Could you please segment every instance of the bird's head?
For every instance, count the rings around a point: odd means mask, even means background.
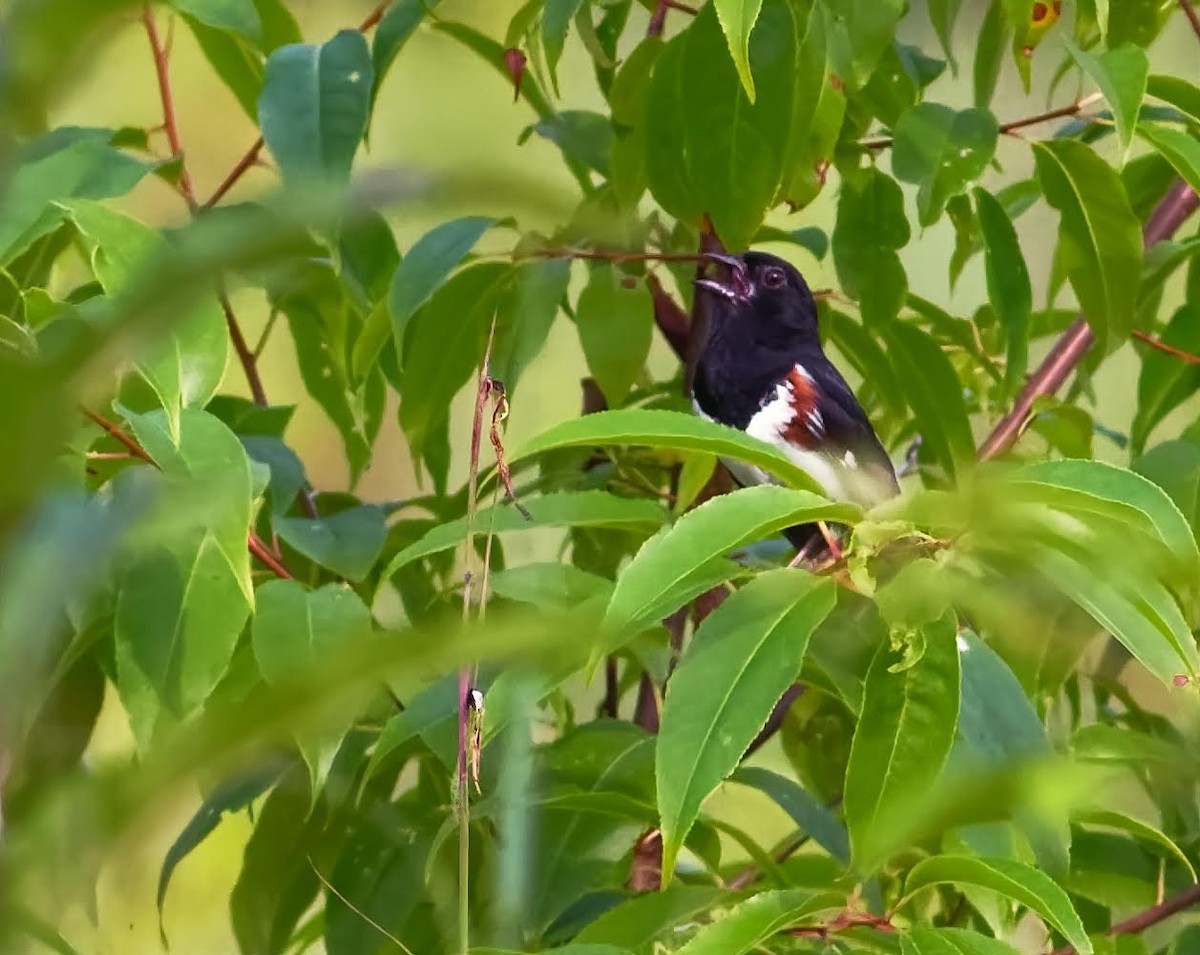
[[[697,280],[697,286],[711,296],[713,322],[743,327],[745,334],[753,334],[757,338],[776,334],[817,336],[817,314],[815,302],[806,281],[796,268],[781,258],[763,252],[747,252],[741,255],[706,254],[710,267],[706,276]]]

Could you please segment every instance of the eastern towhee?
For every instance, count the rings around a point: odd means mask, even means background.
[[[697,286],[712,299],[708,332],[696,368],[692,393],[694,409],[702,416],[740,430],[771,445],[807,472],[832,500],[855,502],[868,507],[899,492],[894,466],[852,390],[821,349],[815,300],[802,275],[786,261],[762,252],[748,252],[739,256],[709,254],[704,257],[715,263],[716,273],[697,280]],[[765,470],[729,459],[724,463],[739,484],[749,486],[773,481]],[[785,530],[787,538],[803,552],[821,539],[814,524]]]

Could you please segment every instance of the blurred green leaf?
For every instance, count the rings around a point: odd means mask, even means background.
[[[1178,845],[1157,828],[1141,820],[1122,812],[1107,810],[1089,810],[1076,815],[1075,821],[1088,825],[1100,826],[1120,830],[1144,841],[1152,843],[1180,862],[1195,883],[1197,879],[1196,871],[1187,856]]]
[[[267,684],[280,684],[324,666],[335,654],[353,652],[355,644],[371,632],[370,612],[354,592],[344,585],[330,584],[311,592],[292,580],[275,580],[262,585],[256,592],[256,610],[252,626],[252,642],[259,670]],[[309,770],[311,791],[316,794],[322,789],[344,730],[333,726],[321,726],[300,731],[297,741]]]
[[[988,10],[980,29],[973,64],[973,77],[974,105],[979,108],[986,108],[991,104],[1004,60],[1004,53],[1012,32],[1004,13],[1003,0],[991,0]]]
[[[322,179],[343,183],[349,176],[351,165],[366,128],[374,76],[370,53],[364,35],[354,30],[342,30],[324,45],[290,44],[275,50],[267,60],[265,79],[258,109],[263,138],[279,165],[285,181],[297,183]]]
[[[839,350],[860,374],[865,382],[875,389],[890,412],[897,415],[905,414],[907,407],[902,386],[896,372],[882,347],[874,337],[850,317],[834,309],[830,309],[821,316],[822,327]]]
[[[793,486],[800,486],[815,490],[819,487],[809,475],[766,444],[735,430],[688,414],[654,409],[631,408],[608,411],[572,419],[552,427],[510,453],[510,464],[557,448],[625,445],[707,452],[755,465]]]
[[[172,433],[176,432],[181,409],[204,406],[220,386],[228,356],[228,334],[224,318],[216,301],[210,298],[181,320],[149,350],[149,354],[138,363],[138,370],[154,391],[167,413]],[[165,250],[166,244],[155,230],[98,203],[86,200],[75,200],[65,208],[89,247],[96,276],[110,296],[116,297],[136,281],[141,267]]]
[[[867,675],[863,702],[846,772],[844,811],[850,838],[855,870],[866,875],[884,860],[876,857],[878,835],[874,832],[882,808],[917,798],[937,779],[954,739],[959,710],[960,663],[952,613],[919,628],[923,645],[917,660],[898,672],[895,667],[903,658],[887,643],[878,648]]]
[[[496,533],[552,527],[585,526],[624,527],[640,530],[651,530],[661,525],[668,515],[660,504],[646,499],[620,497],[599,490],[552,494],[526,499],[521,502],[532,518],[526,518],[510,504],[500,504],[493,508],[480,508],[476,515],[474,527],[477,534]],[[458,546],[466,539],[467,521],[462,519],[441,523],[418,541],[400,552],[390,561],[381,578],[387,580],[407,564],[422,557]]]
[[[1007,349],[1005,378],[1008,394],[1014,394],[1023,382],[1028,364],[1028,343],[1030,318],[1032,311],[1032,289],[1028,272],[1015,230],[1010,219],[997,199],[985,190],[976,187],[974,195],[985,255],[985,268],[988,296],[1005,330]]]
[[[401,392],[409,398],[401,403],[399,421],[408,439],[414,464],[423,459],[434,477],[435,488],[444,489],[446,463],[435,464],[431,457],[429,445],[436,428],[448,420],[451,399],[469,380],[481,361],[499,298],[512,275],[512,266],[501,262],[483,262],[472,265],[456,274],[437,290],[414,318],[401,379]]]
[[[928,7],[928,13],[929,19],[937,35],[943,51],[951,64],[952,70],[957,73],[952,35],[962,4],[962,0],[930,0]]]
[[[570,22],[582,5],[583,0],[546,0],[542,9],[541,28],[542,42],[547,68],[556,92],[558,91],[557,67],[562,54]]]
[[[580,294],[575,311],[575,319],[589,371],[603,393],[609,407],[616,408],[622,404],[641,373],[652,343],[653,327],[652,304],[645,283],[621,275],[611,263],[596,263],[591,267],[588,283]]]
[[[622,208],[630,208],[636,205],[647,188],[647,136],[659,120],[646,114],[646,102],[654,69],[663,45],[658,37],[647,37],[628,55],[618,69],[608,94],[613,135],[609,181]]]
[[[492,377],[503,383],[507,396],[512,397],[523,374],[545,345],[555,318],[566,295],[571,273],[571,262],[567,259],[524,262],[517,266],[511,286],[499,305],[498,325],[490,363]]]
[[[895,30],[906,9],[904,0],[817,0],[829,10],[830,39],[837,73],[851,90],[860,89],[868,80],[883,52],[892,41]]]
[[[989,763],[1006,763],[1025,756],[1049,752],[1050,748],[1045,729],[1012,671],[1000,656],[974,633],[961,634],[962,699],[959,716],[958,734],[974,753]]]
[[[1156,349],[1150,348],[1144,350],[1137,388],[1137,409],[1130,431],[1131,448],[1136,454],[1141,452],[1153,430],[1167,414],[1200,389],[1200,368]],[[1174,313],[1158,337],[1164,344],[1195,354],[1200,352],[1200,305],[1185,304]]]
[[[342,510],[328,516],[314,519],[299,517],[275,516],[271,526],[285,542],[318,564],[356,583],[366,578],[383,546],[386,535],[384,512],[379,506],[363,505]]]
[[[1166,75],[1149,75],[1147,82],[1146,94],[1169,104],[1184,114],[1194,123],[1200,124],[1200,87],[1181,77]]]
[[[118,589],[115,626],[117,685],[140,747],[145,748],[163,727],[194,714],[222,676],[253,604],[246,537],[250,519],[250,472],[246,454],[236,436],[215,418],[200,410],[184,409],[178,420],[176,434],[165,412],[157,411],[130,419],[135,437],[161,468],[171,492],[173,506],[180,509],[177,526],[169,526],[141,546],[122,572]]]
[[[904,211],[903,194],[895,180],[872,167],[855,173],[845,180],[839,197],[836,223],[831,240],[833,255],[839,281],[847,295],[858,300],[864,323],[869,328],[879,328],[893,321],[903,304],[909,283],[896,250],[906,246],[912,233]]]
[[[653,943],[669,935],[679,926],[687,923],[708,910],[723,897],[722,890],[712,886],[688,885],[676,881],[657,892],[637,895],[621,902],[587,925],[576,937],[576,944],[595,944],[600,943],[621,946],[640,953],[648,951]]]
[[[750,102],[755,103],[756,91],[749,58],[750,38],[761,9],[763,0],[714,0],[714,5],[721,28],[725,35],[729,50],[743,88]]]
[[[1138,134],[1153,146],[1176,170],[1183,179],[1195,190],[1200,190],[1200,143],[1193,134],[1167,125],[1155,123],[1139,123],[1137,127]]]
[[[1112,111],[1119,143],[1118,166],[1123,163],[1131,144],[1133,132],[1146,91],[1149,66],[1146,52],[1138,46],[1128,45],[1109,49],[1094,55],[1067,41],[1067,50],[1077,63],[1095,82]]]
[[[565,110],[539,121],[527,130],[555,144],[567,158],[582,167],[595,171],[605,178],[609,177],[614,138],[612,122],[606,115],[586,110]]]
[[[732,781],[758,789],[778,804],[805,834],[826,850],[841,863],[848,864],[850,860],[850,847],[848,832],[835,814],[792,780],[765,768],[756,766],[742,766],[730,777]]]
[[[1149,47],[1161,30],[1172,10],[1170,7],[1161,7],[1154,3],[1128,3],[1119,1],[1110,3],[1108,24],[1107,43],[1110,49],[1119,47],[1127,43],[1132,43],[1144,48]]]
[[[825,520],[853,524],[861,513],[854,505],[832,503],[810,492],[763,484],[714,498],[686,514],[644,545],[620,575],[607,611],[605,625],[613,635],[628,635],[640,626],[678,607],[662,607],[663,598],[673,594],[673,589],[712,560],[749,543],[793,525]]]
[[[703,621],[669,684],[656,745],[656,780],[663,841],[663,879],[669,882],[681,846],[705,799],[735,768],[779,698],[799,673],[810,635],[832,609],[836,598],[831,583],[788,569],[762,574],[730,597]]]
[[[909,323],[896,322],[884,329],[884,338],[899,380],[905,384],[909,404],[912,408],[923,440],[922,455],[927,452],[945,480],[953,483],[974,459],[974,444],[960,382],[949,360],[932,337]]]
[[[1155,446],[1135,461],[1134,470],[1151,480],[1167,493],[1188,521],[1195,536],[1200,540],[1200,445],[1186,440],[1172,440]]]
[[[496,594],[507,599],[566,610],[594,597],[603,596],[607,598],[611,594],[612,582],[568,564],[554,563],[532,563],[491,572],[489,579],[491,590]]]
[[[792,889],[760,892],[730,909],[723,917],[701,929],[678,950],[679,955],[744,955],[778,932],[820,911],[839,907],[841,903],[834,893],[815,894],[803,890]]]
[[[921,103],[903,115],[896,125],[892,157],[893,171],[898,179],[919,185],[917,200],[920,225],[929,226],[939,218],[949,198],[962,192],[970,182],[979,178],[993,157],[998,137],[998,125],[991,113],[984,109],[975,108],[959,111],[934,103]]]
[[[1119,176],[1085,144],[1071,141],[1053,141],[1033,144],[1038,176],[1049,204],[1060,212],[1059,257],[1103,352],[1118,346],[1130,331],[1141,273],[1142,245],[1140,224],[1131,210]]]
[[[388,7],[376,28],[371,45],[371,56],[374,78],[370,101],[372,111],[384,78],[402,49],[420,25],[427,13],[435,9],[441,0],[398,0]]]
[[[258,40],[262,30],[262,24],[253,0],[169,0],[170,5],[181,13],[186,14],[214,29],[236,32],[252,41]]]
[[[1092,955],[1092,944],[1066,892],[1048,877],[1030,865],[1003,858],[975,858],[966,856],[944,855],[925,859],[911,869],[905,884],[905,895],[911,895],[925,887],[945,883],[974,885],[997,892],[1022,904],[1038,914],[1060,932],[1081,955]]]
[[[948,927],[931,927],[918,924],[913,926],[910,932],[901,936],[902,952],[906,955],[1015,955],[1016,949],[1004,942],[967,929]]]

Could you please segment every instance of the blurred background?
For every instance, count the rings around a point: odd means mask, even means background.
[[[458,182],[471,175],[509,186],[457,196],[454,189],[391,218],[401,251],[433,225],[462,214],[517,215],[522,229],[552,231],[563,223],[552,211],[559,204],[565,217],[576,190],[553,145],[535,136],[518,146],[521,131],[536,118],[487,64],[453,40],[424,26],[405,47],[379,94],[369,148],[358,160],[357,170],[398,167]],[[162,951],[154,902],[159,867],[167,847],[199,802],[189,798],[136,834],[105,872],[99,890],[98,926],[82,911],[69,913],[62,927],[66,938],[86,955],[138,955]],[[258,134],[208,66],[188,30],[180,23],[174,30],[171,69],[180,131],[198,195],[210,195]],[[250,827],[244,815],[229,818],[178,868],[166,903],[164,924],[173,951],[190,955],[223,955],[237,950],[228,923],[227,899]],[[161,122],[161,107],[145,33],[135,20],[111,37],[51,120],[55,124],[155,127]],[[279,322],[260,365],[271,403],[299,405],[288,435],[316,488],[345,489],[349,479],[338,434],[302,389],[285,323]],[[585,364],[571,323],[560,319],[521,389],[509,422],[512,445],[577,412]],[[934,227],[916,234],[901,253],[912,290],[959,315],[970,315],[985,300],[982,256],[971,261],[952,294],[946,274],[955,236],[945,218]],[[1033,94],[1026,95],[1007,61],[992,107],[1001,123],[1070,102],[1080,91],[1073,80],[1062,83],[1048,103],[1046,88],[1064,53],[1053,35],[1036,51]],[[392,407],[358,494],[365,500],[402,499],[417,487]],[[1129,429],[1139,360],[1126,345],[1096,376],[1096,421],[1120,433]],[[970,66],[986,2],[967,0],[955,31],[960,77],[945,72],[930,97],[952,105],[970,106]],[[375,5],[367,0],[290,0],[307,41],[318,42],[361,21]],[[1057,228],[1056,215],[1039,205],[1016,223],[1035,283],[1035,308],[1043,306]],[[602,102],[588,59],[572,31],[559,70],[563,107],[597,109]],[[183,222],[187,209],[169,185],[151,175],[119,207],[154,226]],[[1151,70],[1200,78],[1194,35],[1176,17],[1150,52]],[[500,40],[521,0],[443,0],[438,15],[467,23]],[[113,699],[106,708],[90,752],[94,760],[132,750],[126,720]],[[1014,137],[1003,137],[987,182],[997,185],[1027,177],[1033,168],[1029,148]],[[745,790],[737,798],[755,802],[738,813],[748,831],[768,843],[787,828],[782,812]],[[810,226],[832,229],[837,184],[832,182],[816,203],[796,214],[775,213],[770,223],[791,229]],[[233,303],[250,341],[268,319],[265,296],[257,290],[239,290]],[[797,263],[814,288],[837,286],[831,259],[818,262],[795,245],[774,249]],[[922,0],[917,0],[901,28],[900,40],[936,50]],[[524,534],[507,548],[511,563],[550,555],[548,541]],[[273,171],[255,168],[239,183],[230,200],[252,196],[272,182]],[[660,340],[651,355],[651,372],[669,377],[675,360]],[[625,52],[645,33],[646,12],[636,7],[625,36]],[[483,252],[507,253],[513,233],[493,232],[480,245]],[[1097,458],[1126,463],[1122,448],[1097,437]],[[460,394],[451,434],[467,434],[468,401]],[[1161,314],[1168,317],[1181,299],[1182,273],[1168,289]],[[231,363],[222,391],[247,394],[239,369]],[[1194,400],[1166,421],[1193,420],[1200,409]],[[465,448],[452,466],[451,485],[465,477]],[[1027,129],[1030,139],[1052,135],[1053,124]],[[667,34],[684,27],[687,17],[671,15]],[[770,750],[759,757],[769,764],[781,758]],[[1070,306],[1068,286],[1056,304]],[[533,192],[549,202],[523,202]],[[1110,139],[1100,149],[1105,156],[1116,146]],[[166,30],[169,12],[161,10],[160,27]]]

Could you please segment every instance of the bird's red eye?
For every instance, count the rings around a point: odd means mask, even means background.
[[[771,267],[764,271],[763,276],[763,284],[769,288],[778,288],[784,285],[786,281],[786,276],[782,269],[775,267]]]

